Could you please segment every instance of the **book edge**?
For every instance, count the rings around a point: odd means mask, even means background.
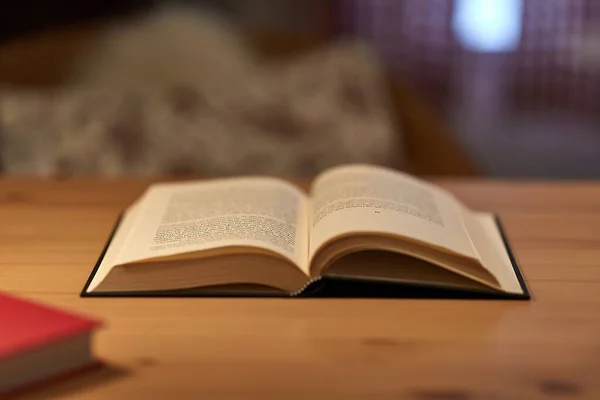
[[[453,288],[439,287],[431,285],[412,283],[398,283],[373,280],[367,282],[363,279],[348,277],[350,276],[326,277],[323,278],[321,287],[314,292],[309,294],[305,294],[304,297],[328,297],[327,289],[328,283],[336,284],[345,282],[354,283],[369,283],[373,285],[382,285],[382,287],[390,287],[407,288],[411,290],[423,290],[423,295],[400,297],[403,298],[441,299],[468,300],[519,300],[524,301],[531,300],[531,294],[507,237],[505,231],[498,215],[493,214],[494,222],[497,228],[506,252],[521,289],[522,293],[513,293],[496,290],[487,291],[475,289]],[[342,295],[342,297],[352,297],[351,293]],[[378,298],[390,298],[390,296],[374,296]],[[441,297],[438,293],[444,293]]]
[[[80,297],[88,297],[97,296],[97,294],[93,294],[88,292],[87,291],[91,284],[112,242],[121,224],[125,212],[121,212],[118,216],[116,221],[107,239],[102,251],[88,277],[81,292],[80,293]]]
[[[521,294],[506,294],[512,296],[516,296],[519,298],[526,300],[531,300],[531,293],[527,285],[520,267],[509,242],[502,223],[498,215],[494,215],[494,220],[508,256],[515,274],[518,280],[520,286],[523,293]]]
[[[91,271],[80,293],[80,297],[85,298],[104,298],[127,297],[133,298],[146,297],[152,298],[163,297],[180,297],[184,298],[201,297],[268,297],[283,298],[292,297],[282,294],[266,294],[262,293],[258,294],[243,292],[213,292],[205,291],[201,293],[199,291],[187,290],[144,291],[125,291],[103,292],[89,292],[87,291],[91,284],[122,222],[125,212],[121,212],[118,216],[113,228],[107,239],[106,243],[97,261]]]
[[[271,295],[247,293],[224,293],[206,292],[202,293],[191,291],[187,292],[177,291],[146,291],[124,292],[87,292],[87,291],[101,264],[112,241],[118,230],[123,218],[123,213],[120,213],[103,249],[81,292],[79,297],[225,297],[262,297],[285,298],[302,298],[319,297],[318,293],[313,292],[314,286],[319,286],[321,290],[326,291],[326,284],[310,285],[295,296],[290,296],[275,294]],[[496,293],[459,290],[456,290],[456,297],[449,297],[451,298],[460,299],[462,293],[464,298],[475,299],[486,299],[531,300],[531,294],[507,237],[502,223],[499,216],[494,214],[494,221],[499,233],[510,261],[513,269],[523,293],[522,294],[510,293],[498,291]],[[436,298],[434,297],[424,297],[427,298]],[[311,292],[315,294],[307,294]]]

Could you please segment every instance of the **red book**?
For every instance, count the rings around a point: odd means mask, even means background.
[[[5,294],[0,294],[0,395],[26,388],[60,376],[66,375],[94,364],[91,348],[91,333],[101,324],[97,321]]]

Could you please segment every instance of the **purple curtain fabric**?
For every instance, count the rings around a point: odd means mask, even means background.
[[[600,2],[595,0],[523,0],[521,40],[516,50],[503,54],[474,53],[464,47],[453,30],[452,21],[455,10],[456,0],[339,0],[340,27],[344,33],[358,36],[371,42],[389,66],[400,73],[434,99],[447,100],[456,86],[456,74],[468,74],[469,68],[478,69],[482,63],[486,65],[501,65],[502,77],[512,107],[522,110],[547,110],[554,109],[596,114],[600,111],[600,68],[596,71],[586,70],[578,61],[577,41],[589,30],[600,32]]]

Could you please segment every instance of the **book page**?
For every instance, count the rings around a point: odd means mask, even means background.
[[[301,190],[290,184],[276,179],[247,177],[249,178],[225,179],[196,183],[168,183],[151,186],[140,201],[136,220],[121,251],[116,258],[116,263],[122,264],[150,258],[165,257],[198,251],[228,247],[252,247],[269,250],[290,260],[302,268],[307,269],[307,253],[308,243],[306,197]]]
[[[115,265],[115,261],[127,238],[134,225],[139,209],[139,204],[135,203],[122,215],[117,228],[114,233],[110,241],[110,244],[103,256],[100,264],[89,285],[86,290],[87,294],[93,292],[98,286],[108,275],[113,265]]]
[[[478,253],[482,263],[496,278],[502,289],[508,292],[522,294],[523,290],[513,267],[504,242],[496,224],[494,214],[465,212],[464,218],[475,248]]]
[[[479,259],[462,221],[462,207],[452,195],[432,185],[402,173],[387,169],[371,166],[356,165],[335,168],[321,175],[314,183],[311,191],[310,218],[310,258],[326,242],[337,236],[360,232],[367,233],[401,235],[472,258]]]

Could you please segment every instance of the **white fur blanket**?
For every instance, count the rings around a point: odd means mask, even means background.
[[[85,174],[114,175],[192,174],[199,176],[216,176],[262,173],[293,176],[313,175],[330,166],[352,162],[398,165],[401,149],[400,137],[389,107],[384,76],[376,54],[367,45],[356,43],[340,43],[282,62],[260,61],[229,27],[198,15],[169,11],[149,16],[132,23],[117,26],[105,35],[99,45],[95,46],[71,84],[50,92],[5,89],[0,92],[0,150],[4,173],[48,176]]]

